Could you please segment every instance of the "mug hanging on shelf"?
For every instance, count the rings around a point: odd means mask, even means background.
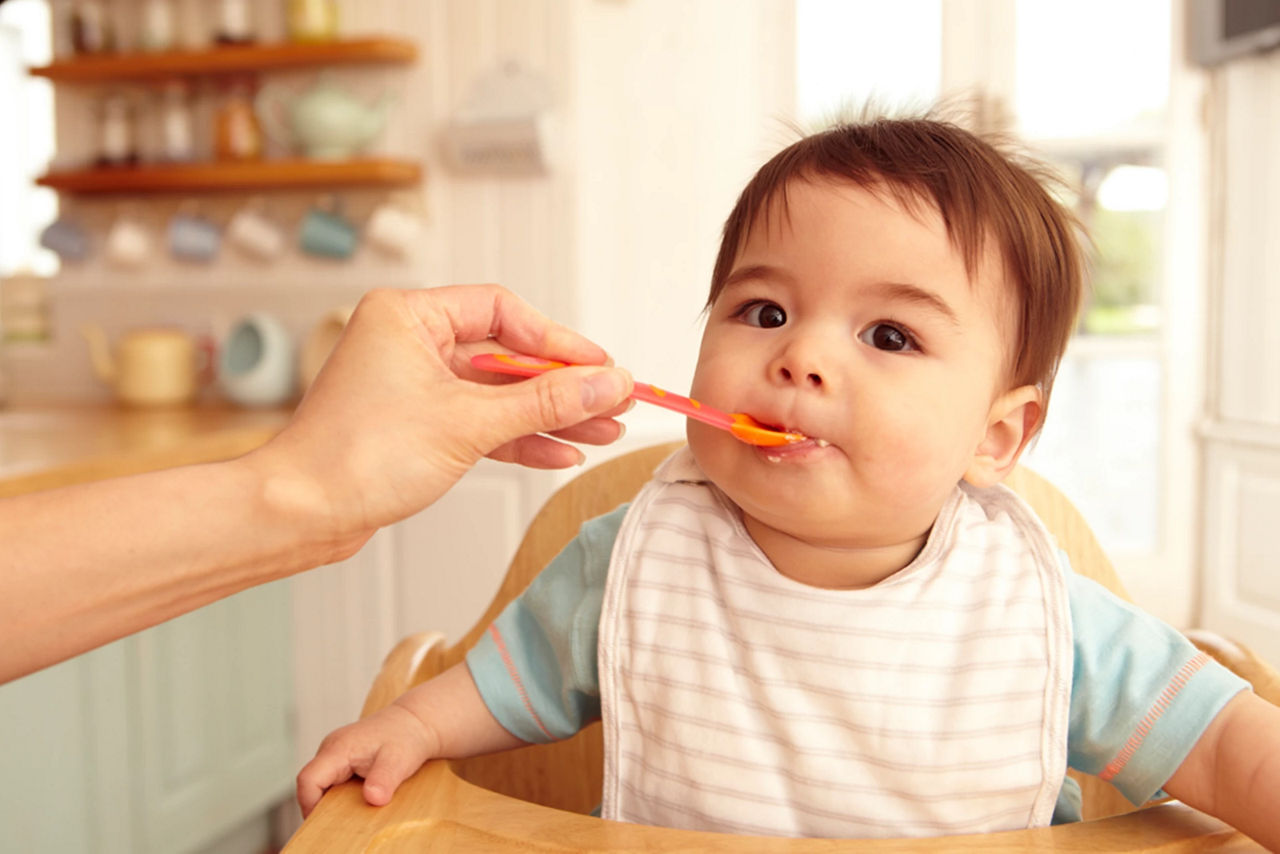
[[[221,242],[221,231],[215,223],[199,213],[196,203],[186,201],[169,222],[168,232],[170,253],[177,260],[200,263],[210,263],[216,259]]]
[[[110,228],[104,241],[104,255],[111,266],[123,269],[138,269],[150,259],[152,252],[152,238],[147,228],[128,206],[122,206]]]
[[[336,259],[347,259],[354,253],[359,239],[356,227],[343,215],[341,201],[327,196],[310,208],[303,217],[299,232],[299,245],[304,252],[311,255]]]
[[[255,197],[233,215],[227,226],[226,236],[229,243],[245,254],[264,262],[273,260],[281,254],[285,242],[284,235],[278,223],[268,216],[264,198]]]
[[[423,216],[423,207],[420,195],[401,193],[396,195],[376,208],[365,227],[365,235],[368,241],[386,254],[402,260],[408,257],[419,238]]]
[[[40,237],[40,245],[56,253],[63,262],[82,262],[89,256],[90,243],[88,233],[77,221],[61,216],[42,231]]]

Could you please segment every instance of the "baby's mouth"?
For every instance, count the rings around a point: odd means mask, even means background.
[[[780,450],[789,450],[809,447],[826,448],[832,443],[824,439],[811,435],[801,428],[772,423],[760,420],[760,425],[772,431],[789,434],[803,436],[804,440],[789,442],[788,444],[770,448],[769,451]]]

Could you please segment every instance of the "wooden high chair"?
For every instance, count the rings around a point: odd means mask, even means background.
[[[1228,851],[1262,849],[1223,823],[1174,801],[1135,810],[1109,783],[1072,772],[1083,786],[1086,821],[1052,828],[926,839],[850,840],[790,839],[695,832],[606,821],[586,815],[599,803],[602,780],[602,741],[598,722],[568,740],[459,761],[433,760],[402,785],[389,805],[378,808],[363,803],[359,779],[331,789],[286,847],[288,854],[312,852],[490,852],[495,851],[558,852],[618,850],[753,852],[760,854],[848,851],[960,850],[965,851]],[[611,460],[579,476],[551,498],[532,523],[489,610],[457,644],[448,647],[439,633],[420,633],[404,639],[390,652],[368,695],[362,714],[369,715],[412,686],[459,662],[491,622],[577,532],[581,523],[632,498],[658,465],[679,443],[646,448]],[[1007,481],[1034,508],[1068,554],[1075,570],[1128,597],[1084,519],[1057,489],[1031,471],[1019,467]],[[1251,682],[1260,695],[1280,705],[1280,675],[1248,651],[1203,631],[1191,637],[1201,648]]]

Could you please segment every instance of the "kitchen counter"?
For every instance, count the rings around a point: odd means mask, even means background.
[[[248,410],[215,405],[155,410],[126,409],[111,404],[0,409],[0,497],[110,477],[236,457],[264,444],[284,426],[290,416],[290,409]]]

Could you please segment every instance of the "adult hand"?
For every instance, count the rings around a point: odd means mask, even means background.
[[[562,468],[581,462],[582,452],[558,439],[604,445],[620,436],[623,428],[611,417],[622,412],[633,382],[625,371],[604,366],[608,355],[589,340],[551,321],[502,287],[481,284],[410,291],[382,290],[370,292],[360,302],[336,347],[283,432],[249,460],[267,474],[271,498],[306,512],[319,511],[329,533],[357,548],[378,528],[411,515],[435,501],[484,455],[539,468]],[[469,358],[477,352],[504,350],[597,367],[567,368],[522,381],[472,370]]]

